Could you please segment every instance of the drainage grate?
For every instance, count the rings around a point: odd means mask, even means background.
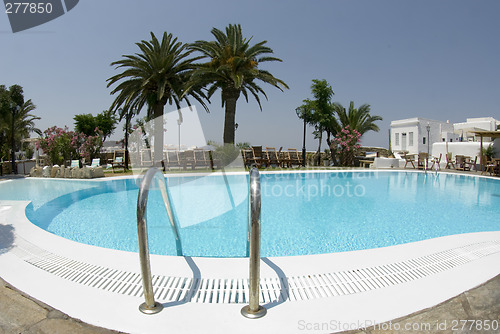
[[[263,304],[324,298],[358,293],[404,283],[432,275],[464,264],[489,255],[500,252],[500,241],[490,241],[475,243],[400,262],[366,268],[303,276],[271,278],[260,278],[260,299]],[[132,296],[142,297],[143,293],[141,277],[139,273],[116,270],[72,260],[46,251],[19,237],[17,245],[13,250],[22,260],[57,276],[86,286]],[[153,275],[153,284],[156,299],[160,302],[231,303],[248,303],[248,279],[214,279]]]

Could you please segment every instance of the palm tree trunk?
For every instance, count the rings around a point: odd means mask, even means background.
[[[318,166],[320,165],[321,157],[321,148],[322,136],[323,132],[321,128],[320,127],[319,134],[319,144],[317,153],[315,158],[316,162],[315,161],[316,166]]]
[[[154,120],[154,153],[153,166],[160,166],[163,159],[163,144],[164,138],[163,115],[164,105],[160,102],[154,106],[153,114]]]
[[[235,140],[235,116],[237,99],[239,98],[240,92],[239,90],[223,90],[222,95],[225,105],[225,118],[223,140],[224,144],[234,144]]]

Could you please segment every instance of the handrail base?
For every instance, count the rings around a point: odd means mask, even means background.
[[[150,315],[153,314],[159,313],[163,309],[163,305],[157,302],[156,301],[154,305],[152,308],[147,306],[147,304],[146,303],[142,303],[139,307],[139,309],[142,313]]]
[[[264,307],[259,305],[259,307],[257,311],[255,312],[250,310],[250,305],[245,305],[241,310],[241,314],[245,317],[251,319],[255,319],[260,318],[266,315],[267,313],[267,309]]]

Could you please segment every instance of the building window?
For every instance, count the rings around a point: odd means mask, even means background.
[[[450,138],[450,142],[453,142],[453,140],[454,139]]]
[[[426,144],[426,137],[423,137],[423,144]]]
[[[409,132],[409,146],[413,146],[413,132]]]
[[[397,146],[401,145],[399,143],[399,133],[395,133],[395,145]]]
[[[442,138],[442,141],[445,142],[447,140],[444,138]]]

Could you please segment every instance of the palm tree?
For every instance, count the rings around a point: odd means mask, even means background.
[[[14,153],[20,146],[22,139],[29,138],[30,133],[34,132],[42,136],[42,131],[35,127],[34,121],[41,118],[30,113],[37,108],[30,99],[24,102],[17,111],[17,107],[14,112],[6,114],[4,119],[7,126],[5,129],[5,133],[6,137],[11,139],[11,159],[13,166],[11,167],[15,168],[15,160]],[[13,169],[13,173],[17,172]]]
[[[329,141],[331,132],[330,128],[335,126],[337,122],[334,116],[334,110],[332,107],[331,99],[334,94],[333,90],[329,83],[325,80],[314,79],[311,88],[314,99],[307,99],[303,100],[303,104],[297,108],[297,113],[299,117],[315,127],[316,138],[318,138],[318,149],[316,155],[316,164],[319,165],[321,150],[321,145],[324,131],[326,130],[328,135],[327,142],[329,145]]]
[[[189,106],[190,103],[184,91],[193,68],[193,62],[200,58],[189,58],[193,50],[188,50],[187,45],[180,42],[170,34],[164,33],[161,42],[155,36],[151,31],[151,41],[142,41],[136,44],[141,52],[133,55],[122,55],[123,59],[110,63],[118,69],[124,69],[122,72],[108,79],[108,87],[117,83],[119,84],[112,90],[111,94],[119,93],[109,109],[116,113],[120,107],[120,118],[135,110],[139,113],[146,104],[148,115],[154,117],[154,131],[156,139],[154,145],[154,161],[157,163],[162,160],[163,144],[163,120],[164,106],[168,103],[180,109],[180,102],[184,100]],[[205,109],[207,108],[203,100],[204,95],[199,88],[195,87],[189,91],[189,95],[199,101]]]
[[[29,138],[30,133],[34,132],[39,135],[42,136],[42,131],[35,127],[34,120],[40,120],[41,118],[30,113],[37,107],[33,104],[31,98],[30,100],[25,101],[16,115],[14,122],[14,126],[15,136],[17,138],[16,142],[20,142],[21,139]]]
[[[358,131],[362,135],[368,131],[374,131],[378,132],[380,130],[378,126],[375,122],[383,120],[381,116],[373,116],[369,114],[371,110],[370,105],[366,104],[361,105],[358,109],[354,107],[354,103],[355,102],[351,101],[347,113],[345,108],[338,102],[333,103],[333,107],[338,116],[339,121],[332,130],[332,132],[337,133],[343,128],[349,125],[351,129]]]
[[[225,118],[223,140],[224,144],[234,145],[235,139],[235,117],[237,100],[242,93],[248,103],[249,92],[255,98],[262,112],[262,107],[258,93],[263,94],[267,101],[267,96],[263,89],[255,82],[259,80],[272,85],[282,91],[289,88],[285,83],[268,72],[259,68],[260,63],[271,61],[281,62],[283,60],[268,55],[273,53],[272,49],[266,46],[267,40],[250,46],[251,39],[243,38],[241,26],[230,24],[224,31],[214,28],[210,30],[216,41],[197,41],[191,45],[189,49],[201,52],[204,58],[209,58],[208,62],[199,64],[192,76],[190,87],[207,87],[207,95],[209,99],[217,90],[221,90],[222,107],[225,108]]]

